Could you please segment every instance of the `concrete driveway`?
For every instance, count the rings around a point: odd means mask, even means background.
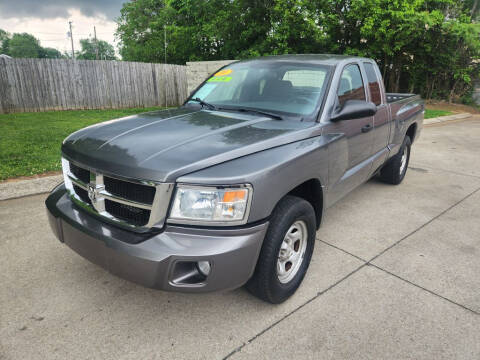
[[[315,359],[329,358],[342,359],[480,359],[480,118],[426,127],[414,147],[409,171],[403,185],[389,186],[372,179],[329,210],[320,231],[311,266],[303,284],[295,296],[282,305],[274,306],[259,301],[242,289],[231,292],[202,295],[175,294],[149,290],[117,278],[83,259],[55,239],[48,226],[43,203],[44,195],[0,202],[0,359],[85,358],[120,359],[193,358],[205,359],[230,358]]]

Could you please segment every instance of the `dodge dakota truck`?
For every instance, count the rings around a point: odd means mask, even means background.
[[[222,68],[203,82],[179,108],[154,111],[97,124],[75,132],[65,139],[61,147],[64,182],[54,189],[46,201],[50,225],[57,238],[80,255],[122,278],[156,289],[187,292],[203,292],[238,288],[244,284],[251,293],[268,302],[281,303],[291,296],[301,284],[310,262],[315,244],[315,235],[326,209],[361,184],[374,177],[391,184],[400,184],[406,175],[412,145],[418,137],[423,125],[424,103],[416,94],[386,94],[378,66],[372,59],[337,55],[284,55],[234,62]]]

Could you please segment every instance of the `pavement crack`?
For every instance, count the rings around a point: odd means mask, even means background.
[[[413,282],[402,277],[385,269],[373,264],[368,264],[368,265],[373,267],[390,275],[411,285],[416,287],[431,294],[449,302],[462,308],[476,315],[480,315],[478,311],[472,309],[464,305],[454,301],[433,291],[426,288]]]
[[[246,346],[253,342],[265,333],[270,330],[283,321],[313,301],[318,298],[344,281],[367,265],[368,264],[364,263],[322,291],[320,291],[314,296],[303,303],[264,329],[259,332],[241,345],[235,349],[223,358],[224,360],[229,358],[235,354],[239,352]]]
[[[368,261],[344,249],[327,242],[323,240],[319,239],[316,240],[327,245],[353,257],[365,263],[366,265],[368,262]]]
[[[400,276],[372,263],[376,259],[403,241],[440,217],[476,193],[480,190],[480,188],[478,188],[461,199],[437,215],[408,234],[373,257],[368,261],[344,249],[320,239],[317,239],[318,241],[323,243],[342,252],[351,256],[363,262],[364,262],[364,266],[371,266],[403,281],[422,290],[460,307],[479,316],[480,314],[478,311],[472,309],[462,304],[456,302],[450,299],[424,287],[406,279]]]
[[[478,187],[477,189],[468,194],[464,197],[441,212],[428,221],[412,231],[380,252],[369,260],[368,260],[367,264],[369,264],[388,251],[393,248],[412,235],[416,233],[437,219],[467,199],[472,196],[480,190]]]
[[[409,168],[415,171],[416,170],[424,168],[431,170],[444,172],[467,177],[471,177],[475,178],[480,179],[480,176],[472,174],[468,174],[460,172],[444,169],[440,168],[432,167],[431,166],[419,163],[413,163],[411,167],[410,165]]]
[[[316,240],[345,253],[363,262],[367,265],[371,265],[372,262],[385,253],[409,237],[425,227],[449,211],[476,193],[480,190],[478,187],[477,189],[468,194],[464,197],[441,212],[425,223],[421,225],[415,229],[374,256],[370,260],[366,260],[361,257],[346,250],[323,240],[318,238]]]

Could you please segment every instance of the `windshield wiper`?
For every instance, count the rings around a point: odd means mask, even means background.
[[[212,110],[217,110],[217,107],[214,105],[204,101],[197,97],[197,98],[190,99],[190,101],[194,101],[197,102],[203,106],[201,107],[207,107],[211,109]]]
[[[243,112],[249,112],[264,115],[272,118],[277,120],[281,120],[285,119],[281,116],[277,114],[261,110],[254,109],[248,108],[219,108],[217,109],[223,110],[227,110]]]

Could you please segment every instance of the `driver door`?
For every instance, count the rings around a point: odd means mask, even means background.
[[[337,201],[363,182],[367,180],[371,166],[371,158],[373,149],[374,131],[373,133],[374,120],[373,116],[365,117],[348,120],[342,120],[335,122],[331,122],[326,126],[324,134],[330,134],[336,138],[331,144],[329,148],[329,175],[330,199],[329,203],[333,203]],[[360,100],[367,101],[365,84],[360,66],[355,63],[347,65],[343,68],[337,88],[337,105],[336,109],[341,109],[344,104],[348,100]]]

